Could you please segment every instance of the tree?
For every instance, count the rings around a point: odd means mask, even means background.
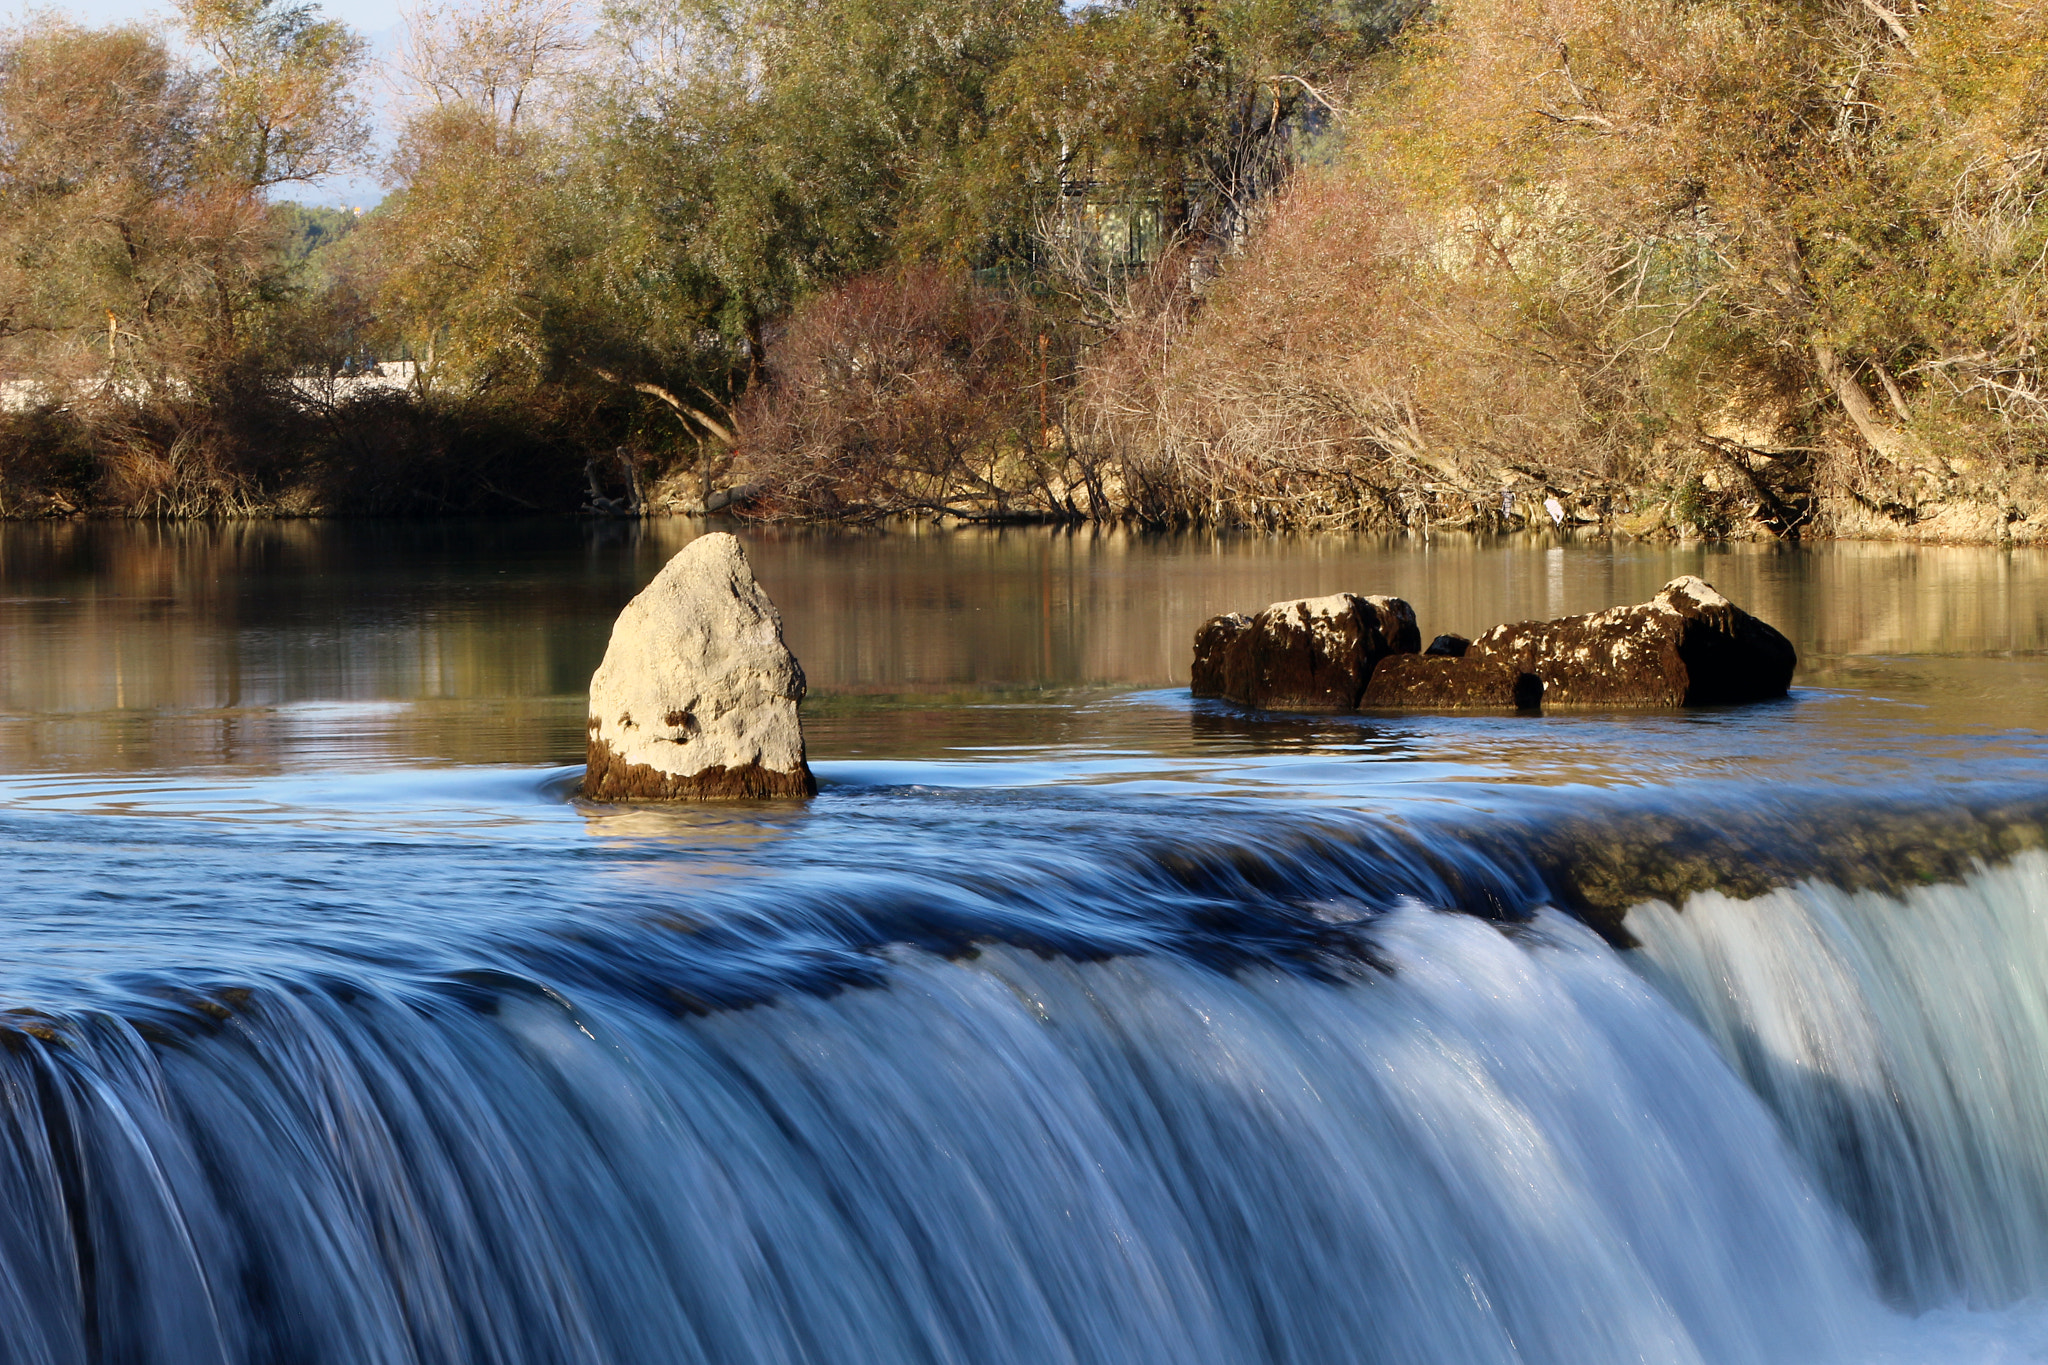
[[[975,174],[971,154],[988,130],[992,84],[1023,44],[1062,20],[1055,0],[669,0],[610,11],[606,32],[615,52],[642,58],[637,65],[621,63],[610,107],[632,107],[631,134],[652,148],[664,175],[696,197],[676,205],[692,217],[687,249],[714,274],[726,299],[725,330],[742,339],[807,293],[901,258],[981,262],[1005,230],[1006,195]]]
[[[407,41],[396,65],[398,83],[411,104],[389,172],[396,191],[371,228],[384,268],[379,291],[415,359],[420,389],[479,392],[497,385],[531,382],[551,372],[545,339],[547,296],[556,286],[566,252],[557,237],[571,199],[560,192],[566,153],[549,118],[535,119],[537,110],[555,113],[581,41],[575,6],[555,0],[494,0],[476,7],[425,4],[407,14]]]
[[[150,395],[189,377],[204,355],[209,295],[203,250],[193,242],[194,204],[204,195],[197,154],[205,108],[203,83],[175,62],[160,38],[134,27],[94,31],[47,18],[9,35],[0,49],[0,267],[0,343],[8,378],[35,386],[52,399]]]
[[[0,259],[0,365],[28,397],[43,401],[108,451],[107,487],[160,510],[247,506],[257,469],[280,460],[273,420],[288,407],[281,381],[294,353],[275,344],[298,296],[283,224],[265,200],[270,186],[331,171],[360,130],[346,86],[359,45],[307,9],[195,7],[188,14],[214,65],[196,69],[171,51],[161,36],[133,26],[94,30],[40,18],[0,40]]]
[[[1342,6],[1319,0],[1119,0],[1079,11],[1019,54],[996,82],[996,166],[1023,173],[1042,207],[1096,188],[1161,204],[1169,236],[1188,241],[1230,241],[1241,233],[1255,204],[1269,194],[1297,163],[1309,138],[1330,124],[1346,73],[1381,45],[1421,6],[1408,0]]]
[[[1526,276],[1547,276],[1557,294],[1557,324],[1587,338],[1586,365],[1607,370],[1667,356],[1696,371],[1699,357],[1779,386],[1819,380],[1872,452],[1893,463],[1924,463],[1933,411],[1972,397],[2003,411],[2002,390],[1940,380],[1997,370],[2006,389],[2039,391],[2030,355],[2042,319],[2033,280],[2044,232],[2040,138],[2027,102],[2048,70],[2041,9],[1966,1],[1894,10],[1868,0],[1812,0],[1764,8],[1740,3],[1619,5],[1602,0],[1556,0],[1536,8],[1468,4],[1416,54],[1425,123],[1463,143],[1463,172],[1443,184],[1497,227],[1483,228]],[[1418,145],[1390,122],[1379,146]]]
[[[423,3],[406,14],[407,41],[396,66],[400,85],[413,99],[439,108],[466,107],[508,137],[517,136],[537,103],[552,113],[586,50],[587,11],[580,0],[488,0],[481,4]]]
[[[366,43],[339,21],[322,18],[317,5],[276,0],[178,0],[190,38],[213,59],[207,145],[210,173],[225,188],[254,194],[281,184],[310,182],[355,166],[370,133],[367,110],[353,87],[364,66]]]

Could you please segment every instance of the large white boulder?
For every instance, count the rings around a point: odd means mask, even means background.
[[[603,661],[591,680],[587,771],[582,793],[596,800],[700,800],[801,797],[816,794],[816,782],[808,766],[797,709],[807,688],[802,669],[783,641],[780,614],[754,578],[740,543],[728,533],[701,536],[679,552],[619,614]]]

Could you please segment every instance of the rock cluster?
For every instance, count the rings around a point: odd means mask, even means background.
[[[690,542],[621,612],[590,688],[588,763],[582,794],[598,801],[790,798],[816,794],[816,783],[808,764],[797,710],[807,687],[802,669],[783,641],[780,615],[754,578],[738,540],[718,532]]]
[[[1544,680],[1541,701],[1544,706],[1684,706],[1752,702],[1785,695],[1796,664],[1795,648],[1779,631],[1745,612],[1701,579],[1689,576],[1672,581],[1649,603],[1552,621],[1497,626],[1475,640],[1467,656],[1501,659]]]
[[[1419,634],[1412,609],[1402,600],[1389,597],[1363,597],[1347,593],[1274,604],[1251,618],[1235,613],[1214,618],[1198,630],[1192,684],[1196,696],[1215,696],[1260,709],[1324,712],[1354,711],[1378,662],[1390,656],[1418,650]]]
[[[1251,619],[1237,614],[1213,618],[1196,633],[1192,688],[1197,697],[1217,697],[1257,709],[1307,711],[1378,709],[1518,710],[1539,707],[1669,707],[1749,702],[1785,695],[1796,663],[1795,649],[1779,631],[1745,612],[1696,576],[1673,580],[1648,603],[1555,620],[1499,625],[1470,641],[1455,635],[1439,635],[1423,654],[1412,608],[1399,598],[1342,595],[1275,604]]]

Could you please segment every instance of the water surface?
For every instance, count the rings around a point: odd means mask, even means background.
[[[811,682],[811,747],[820,758],[933,756],[1126,732],[1151,752],[1199,748],[1183,707],[1141,716],[1124,704],[1132,695],[1184,687],[1194,628],[1211,614],[1331,591],[1392,592],[1416,603],[1426,635],[1644,600],[1672,576],[1697,572],[1788,633],[1800,650],[1803,748],[1878,748],[1902,730],[1941,750],[1943,737],[2040,730],[2048,710],[2048,558],[2035,551],[1844,544],[1809,548],[1313,537],[1160,537],[1121,532],[976,531],[870,534],[752,529],[742,534]],[[619,606],[702,526],[695,522],[633,524],[524,523],[132,525],[118,523],[0,524],[0,767],[12,773],[225,769],[268,771],[382,763],[565,764],[581,760],[583,692]],[[1500,726],[1483,720],[1456,727],[1379,723],[1376,735],[1489,737]],[[1506,733],[1558,743],[1554,726],[1512,723]],[[1590,722],[1562,745],[1596,744],[1601,725]],[[1352,725],[1295,732],[1357,737]]]
[[[584,688],[617,608],[700,526],[535,524],[0,525],[0,1362],[199,1361],[1749,1362],[2026,1360],[2048,1343],[2048,860],[2019,848],[2048,810],[2048,558],[2029,551],[1187,537],[1036,531],[862,534],[741,530],[812,684],[806,726],[822,789],[815,802],[669,810],[578,803]],[[1251,717],[1186,696],[1192,630],[1208,614],[1341,589],[1407,596],[1428,635],[1639,600],[1693,572],[1787,631],[1803,658],[1790,699],[1747,709],[1535,716]],[[1617,950],[1557,907],[1592,867],[1646,879]]]

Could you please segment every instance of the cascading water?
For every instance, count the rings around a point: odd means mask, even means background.
[[[1897,895],[1854,893],[1811,881],[1746,901],[1711,892],[1689,898],[1680,913],[1661,901],[1640,906],[1627,917],[1647,973],[1700,1024],[1753,1089],[1774,1109],[1795,1146],[1867,1236],[1888,1290],[1905,1303],[1924,1307],[1959,1298],[1978,1305],[2009,1303],[2048,1285],[2048,1020],[2048,855],[2032,851],[1954,884],[1926,886]]]
[[[585,824],[529,778],[450,778],[447,800],[491,815],[364,845],[362,809],[196,822],[128,792],[120,815],[0,809],[17,957],[0,968],[15,1007],[0,1025],[0,1349],[4,1365],[545,1362],[1242,1362],[1526,1365],[1992,1361],[2047,1325],[2006,1306],[2048,1287],[2044,1097],[2047,855],[1896,895],[1805,885],[1742,899],[1708,889],[1604,919],[1617,877],[1683,883],[1704,866],[1759,868],[1784,800],[1851,849],[1937,825],[1752,789],[1683,816],[1644,797],[1520,796],[1509,814],[1410,810],[1401,818],[1129,795],[846,787],[784,825]],[[1938,828],[1951,849],[1987,847],[2038,817],[2010,801],[1975,812],[1950,802]],[[101,881],[80,885],[79,856],[121,820]],[[1824,841],[1773,856],[1832,866]],[[1570,901],[1627,950],[1553,908]],[[1870,854],[1858,867],[1931,866]]]
[[[0,1365],[898,1365],[1261,1365],[2014,1365],[2048,1355],[2048,855],[2048,724],[2048,555],[2022,548],[1587,543],[1572,533],[1473,542],[997,530],[908,535],[748,529],[748,549],[814,688],[806,726],[824,790],[804,806],[638,811],[572,803],[586,738],[584,689],[617,609],[699,528],[670,518],[620,523],[0,523]],[[1212,612],[1340,590],[1390,591],[1418,605],[1432,634],[1641,601],[1679,574],[1699,574],[1797,641],[1803,670],[1785,703],[1669,713],[1268,717],[1192,701],[1183,687],[1192,628]]]
[[[690,1019],[500,982],[459,999],[319,988],[263,989],[180,1033],[95,1019],[62,1046],[31,1039],[5,1059],[5,1320],[20,1326],[0,1347],[6,1359],[472,1361],[1788,1362],[1830,1357],[1867,1329],[1868,1297],[1854,1236],[1807,1182],[1764,1112],[1699,1036],[1581,927],[1550,916],[1511,937],[1480,921],[1408,906],[1372,926],[1389,970],[1331,983],[1257,970],[1230,976],[1163,956],[1078,964],[995,947],[960,963],[904,952],[886,962],[883,985]]]

